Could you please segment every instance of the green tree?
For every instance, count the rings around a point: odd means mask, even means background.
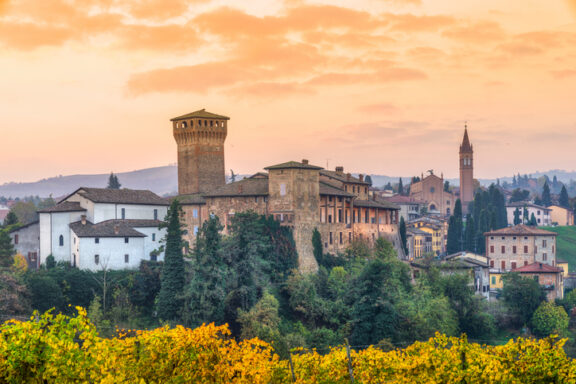
[[[563,185],[560,193],[559,200],[559,205],[565,208],[569,208],[570,206],[570,201],[567,191],[566,187]]]
[[[366,175],[365,180],[365,182],[369,184],[371,187],[373,184],[372,179],[370,175]]]
[[[398,186],[398,194],[400,195],[404,195],[404,190],[402,178],[400,176]]]
[[[532,213],[530,218],[529,225],[532,226],[536,226],[538,225],[537,220],[534,213]]]
[[[57,311],[65,311],[65,302],[62,290],[56,281],[51,276],[38,271],[37,273],[32,273],[27,279],[26,285],[30,294],[30,302],[32,309],[40,311],[41,313],[53,308]]]
[[[447,238],[447,253],[452,254],[462,250],[463,244],[463,230],[462,209],[461,200],[457,199],[455,206],[453,215],[450,217]]]
[[[476,252],[476,227],[474,219],[471,215],[467,216],[465,231],[465,250],[469,252]]]
[[[271,293],[265,292],[262,297],[249,311],[239,310],[238,321],[241,326],[241,339],[249,339],[257,337],[267,342],[278,342],[280,339],[279,324],[280,326],[279,305],[278,301]]]
[[[569,318],[565,310],[562,306],[558,306],[552,302],[542,302],[533,314],[531,322],[533,331],[537,336],[544,337],[548,336],[551,334],[559,334],[561,335],[565,333],[568,327],[569,322]]]
[[[323,246],[322,242],[321,235],[317,228],[315,228],[312,235],[312,239],[313,253],[318,265],[324,265],[323,254]]]
[[[12,225],[18,224],[18,218],[15,213],[11,210],[10,210],[4,220],[4,224],[3,222],[4,227],[8,227]]]
[[[51,194],[48,198],[42,200],[38,203],[37,208],[39,210],[50,208],[56,205],[56,201],[53,198]]]
[[[161,287],[157,299],[157,305],[158,317],[163,320],[178,320],[181,313],[183,302],[183,289],[185,281],[185,275],[183,255],[182,251],[183,245],[182,236],[183,232],[181,223],[182,209],[177,199],[173,199],[165,219],[165,225],[167,232],[165,239],[165,254],[163,268],[161,278]]]
[[[530,192],[527,190],[517,188],[513,190],[509,200],[509,203],[519,202],[527,200],[529,198]]]
[[[448,180],[447,179],[444,183],[444,187],[443,188],[445,192],[450,192],[450,184]]]
[[[7,268],[11,267],[13,263],[13,259],[16,252],[10,236],[6,230],[0,230],[0,268]]]
[[[552,204],[551,199],[551,195],[549,186],[547,182],[545,182],[544,186],[543,186],[541,198],[542,202],[542,205],[546,207],[550,206]]]
[[[36,205],[31,201],[19,201],[12,206],[11,211],[17,216],[19,224],[27,224],[38,220],[38,217]]]
[[[406,228],[406,224],[403,217],[400,218],[399,228],[399,232],[401,240],[402,249],[403,249],[405,254],[408,255],[407,237]]]
[[[516,316],[518,325],[528,324],[534,312],[538,307],[542,301],[545,301],[546,295],[538,282],[531,278],[521,276],[517,273],[509,273],[503,277],[503,284],[502,297],[506,305],[512,314]]]
[[[46,269],[52,269],[56,267],[56,262],[54,256],[51,254],[47,256],[45,263]]]
[[[523,208],[523,224],[528,224],[530,220],[529,215],[528,209],[525,205]]]
[[[120,189],[121,185],[119,181],[117,176],[112,172],[111,173],[108,180],[107,190],[108,189]]]
[[[514,225],[517,225],[522,223],[521,214],[519,207],[516,207],[515,211],[514,212],[514,222],[513,220]]]

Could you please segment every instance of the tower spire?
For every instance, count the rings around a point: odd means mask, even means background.
[[[460,147],[460,153],[469,153],[473,151],[472,146],[471,146],[467,130],[467,121],[465,124],[465,129],[462,143]]]

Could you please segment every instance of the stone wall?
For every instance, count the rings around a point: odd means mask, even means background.
[[[503,236],[486,236],[486,256],[491,260],[490,265],[498,269],[511,270],[513,261],[519,267],[536,262],[541,262],[552,266],[556,266],[556,241],[555,236],[516,236],[507,235]],[[502,266],[503,260],[505,264],[503,269]],[[504,246],[504,252],[501,251]],[[516,246],[516,252],[513,251]]]

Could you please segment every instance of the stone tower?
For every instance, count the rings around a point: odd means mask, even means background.
[[[205,193],[225,184],[224,144],[227,134],[227,123],[229,117],[213,114],[204,109],[171,119],[173,126],[173,134],[177,144],[178,156],[178,191],[180,195],[186,194]]]
[[[467,125],[465,125],[464,137],[459,151],[460,167],[460,197],[464,214],[468,212],[468,206],[470,202],[474,200],[473,166],[473,149],[468,136]]]

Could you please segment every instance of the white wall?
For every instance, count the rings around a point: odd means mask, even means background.
[[[110,270],[131,269],[136,269],[139,267],[141,260],[149,260],[149,256],[144,255],[144,237],[134,238],[136,237],[129,238],[129,243],[125,243],[124,237],[99,238],[99,243],[95,244],[95,238],[83,237],[79,239],[79,251],[77,267],[81,269],[86,269],[94,271],[102,270],[105,268]],[[99,255],[99,264],[95,263],[95,255]],[[125,255],[129,254],[129,262],[125,263]]]
[[[538,208],[527,206],[528,216],[528,222],[530,219],[533,212],[535,217],[538,222],[538,226],[547,226],[551,224],[551,221],[549,211],[544,210],[540,208]],[[508,224],[512,226],[514,225],[514,213],[517,207],[506,207],[507,213]],[[523,220],[523,207],[518,207],[520,214],[520,219]]]
[[[144,260],[150,260],[149,256],[152,251],[159,248],[163,244],[160,242],[166,234],[166,229],[164,228],[161,230],[155,227],[136,227],[135,229],[140,232],[148,236],[144,240]],[[164,261],[164,252],[158,255],[157,261]],[[155,241],[152,240],[154,234],[155,236]]]
[[[40,260],[40,264],[45,263],[46,257],[50,255],[51,251],[51,213],[39,213],[40,237],[40,255],[39,253]]]

